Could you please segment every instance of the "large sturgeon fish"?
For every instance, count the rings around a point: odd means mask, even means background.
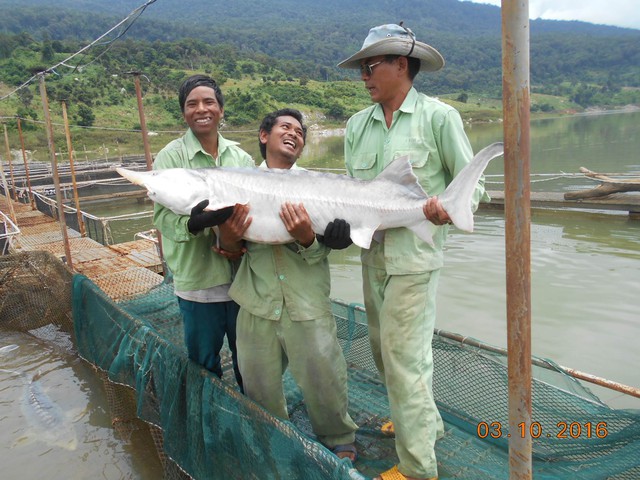
[[[28,422],[34,430],[31,436],[19,438],[18,443],[28,443],[35,440],[40,440],[67,450],[76,450],[78,443],[75,427],[66,414],[61,409],[44,391],[38,380],[41,375],[40,372],[31,379],[24,373],[19,371],[0,369],[0,372],[21,377],[26,385],[22,406],[23,413]]]
[[[351,226],[351,238],[355,244],[363,248],[369,248],[375,232],[397,227],[407,227],[421,239],[431,244],[435,226],[424,218],[423,207],[428,197],[420,185],[406,156],[393,161],[374,180],[366,181],[339,174],[322,173],[304,170],[254,169],[219,167],[192,169],[177,168],[139,172],[117,167],[117,172],[131,182],[146,187],[150,198],[180,215],[189,215],[193,207],[204,199],[209,199],[208,211],[239,204],[249,204],[252,221],[244,236],[248,240],[260,243],[281,244],[293,241],[279,216],[281,205],[286,202],[303,204],[311,219],[314,232],[323,234],[329,222],[337,218],[345,219]],[[455,178],[439,198],[455,226],[464,231],[472,232],[474,223],[471,201],[474,190],[489,161],[503,153],[503,143],[495,143],[483,148]]]

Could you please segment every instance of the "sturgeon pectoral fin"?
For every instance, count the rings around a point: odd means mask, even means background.
[[[204,210],[209,211],[213,211],[233,206],[237,205],[235,204],[248,205],[249,203],[249,198],[244,198],[238,199],[235,201],[229,201],[231,200],[224,201],[218,198],[209,198],[209,203]]]
[[[378,231],[374,232],[373,239],[374,240],[379,243],[382,243],[384,239],[385,233],[385,231],[383,230],[376,230]]]
[[[421,239],[429,244],[433,246],[433,234],[436,227],[430,222],[425,219],[425,221],[418,223],[420,224],[410,225],[407,227],[413,232]]]
[[[219,202],[214,204],[210,203],[203,209],[206,211],[214,211],[234,206],[236,204],[234,203],[223,202]]]
[[[350,236],[354,244],[362,248],[366,249],[370,248],[371,241],[377,229],[377,226],[372,228],[368,227],[360,227],[354,228],[352,225],[351,229]]]

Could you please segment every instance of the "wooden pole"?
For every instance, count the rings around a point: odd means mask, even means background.
[[[77,188],[73,150],[67,113],[66,103],[63,100],[62,105],[62,109],[65,128],[65,132],[69,155],[70,170],[73,188],[73,194],[79,228],[82,238],[86,236],[85,228],[81,210]]]
[[[132,72],[134,78],[139,116],[144,148],[147,170],[152,170],[152,158],[148,139],[148,135],[145,116],[143,107],[141,90],[140,81],[140,72]]]
[[[30,175],[26,153],[23,135],[21,125],[21,120],[18,116],[17,121],[17,125],[21,147],[22,155],[25,168],[25,173],[28,190],[29,199],[31,204],[32,210],[36,210],[36,207],[31,185],[30,179]]]
[[[44,76],[45,72],[39,72],[39,85],[44,114],[44,118],[47,134],[48,146],[55,189],[58,212],[58,218],[65,251],[66,262],[69,268],[73,269],[73,267],[67,230],[65,221],[64,206],[60,185],[55,151],[53,129],[51,121],[48,101]]]
[[[0,175],[2,182],[3,190],[4,188],[5,197],[8,207],[12,222],[17,225],[17,220],[12,201],[10,197],[9,189],[4,171],[3,163],[0,158]]]
[[[531,354],[531,293],[530,264],[530,141],[529,122],[530,118],[529,77],[529,31],[528,0],[502,0],[502,46],[505,184],[505,228],[507,304],[507,339],[509,395],[509,453],[510,479],[523,480],[532,478],[532,439],[530,433],[532,409],[531,381],[532,377]],[[518,427],[524,423],[524,430]]]
[[[12,197],[14,201],[17,201],[17,195],[14,175],[12,157],[9,142],[8,133],[7,129],[6,124],[3,124],[4,131],[4,135],[6,151],[6,157],[8,162],[10,174],[11,184]]]

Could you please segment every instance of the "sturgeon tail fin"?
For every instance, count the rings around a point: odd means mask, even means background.
[[[492,159],[503,154],[504,146],[502,142],[496,142],[486,147],[476,154],[469,164],[459,173],[439,197],[440,202],[455,226],[464,231],[473,232],[474,224],[473,212],[471,208],[473,194],[477,184],[488,164]]]

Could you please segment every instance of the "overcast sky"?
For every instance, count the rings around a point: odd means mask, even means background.
[[[636,0],[529,0],[529,11],[531,19],[579,20],[591,23],[611,25],[630,28],[640,29],[640,2]],[[502,0],[463,0],[500,6]]]

